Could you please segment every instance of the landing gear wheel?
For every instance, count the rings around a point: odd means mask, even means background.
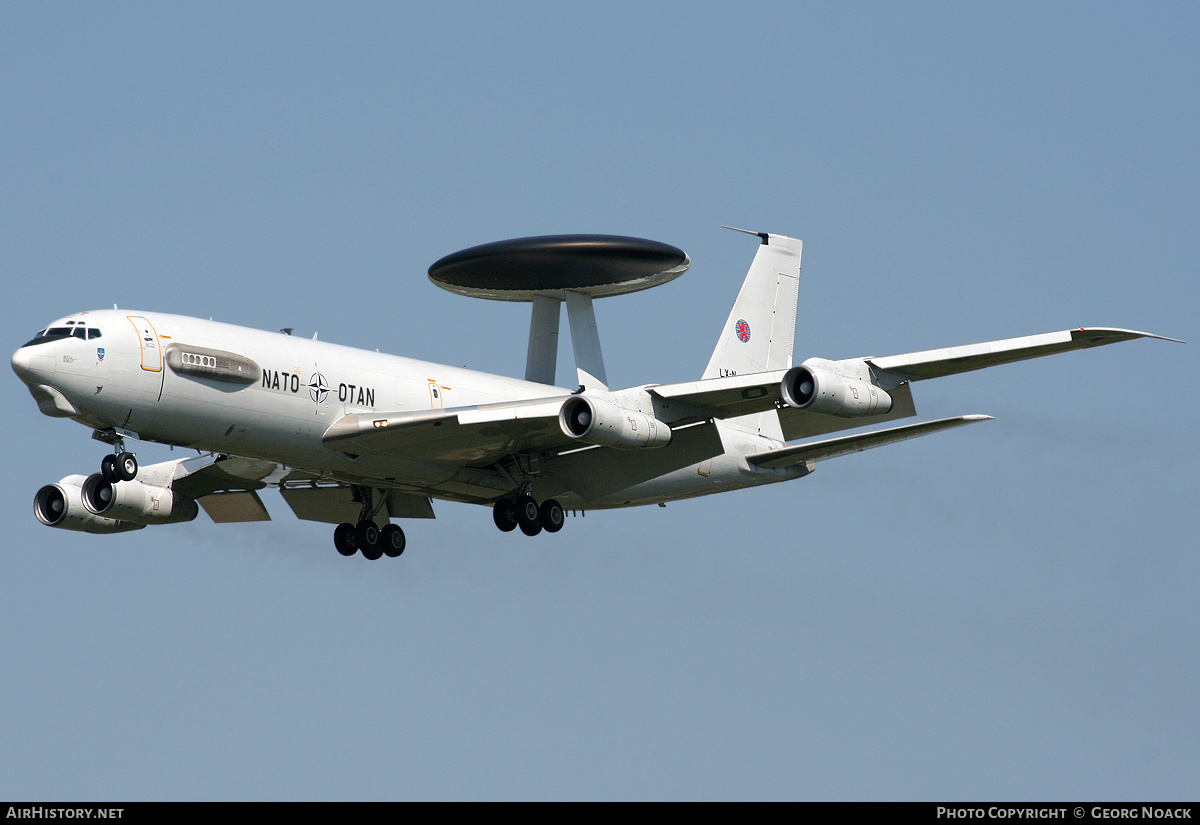
[[[131,481],[135,479],[138,471],[138,463],[134,454],[127,452],[123,452],[115,457],[115,470],[120,480],[127,481]]]
[[[355,536],[356,531],[354,525],[347,523],[341,523],[335,528],[334,535],[334,544],[340,554],[347,557],[354,555],[357,551],[358,547]]]
[[[383,553],[390,558],[394,558],[399,556],[404,552],[406,545],[406,538],[404,532],[399,526],[392,524],[388,524],[380,532],[380,536]]]
[[[515,505],[518,524],[526,535],[536,535],[540,530],[541,526],[538,505],[532,496],[524,495],[517,499]],[[534,527],[539,528],[530,532]]]
[[[563,528],[565,520],[565,514],[562,507],[556,500],[551,499],[542,503],[539,509],[539,521],[542,527],[549,533],[555,533]]]
[[[108,454],[103,457],[101,463],[101,474],[106,481],[114,484],[122,480],[117,471],[116,460],[116,456],[112,454]]]
[[[516,505],[511,499],[502,499],[497,501],[493,508],[493,518],[496,525],[502,532],[510,532],[515,529],[518,525]]]
[[[355,536],[356,542],[364,557],[370,560],[376,560],[382,557],[383,551],[379,528],[373,521],[369,520],[360,521],[355,530]]]

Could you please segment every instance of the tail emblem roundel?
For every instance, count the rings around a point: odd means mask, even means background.
[[[750,339],[751,332],[749,324],[744,319],[739,319],[735,325],[735,332],[738,339],[743,343],[747,343]]]

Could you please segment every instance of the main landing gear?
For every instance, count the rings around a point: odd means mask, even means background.
[[[399,557],[404,551],[406,546],[406,538],[402,529],[397,525],[389,524],[380,529],[373,520],[362,520],[356,524],[344,523],[338,525],[334,532],[334,543],[339,553],[344,556],[352,556],[360,550],[366,559],[377,560],[385,555],[391,558]]]
[[[496,525],[501,531],[509,532],[519,527],[526,536],[535,536],[544,530],[550,533],[555,533],[562,529],[565,521],[565,514],[560,504],[552,499],[547,500],[539,506],[532,496],[526,494],[514,499],[501,499],[493,506],[493,518]]]
[[[338,525],[334,532],[334,544],[340,554],[349,557],[361,550],[364,557],[370,560],[377,560],[385,555],[391,558],[399,557],[404,551],[406,546],[406,538],[402,528],[393,524],[387,524],[381,529],[374,520],[374,516],[386,505],[387,493],[385,493],[377,507],[373,506],[371,488],[355,487],[356,500],[362,503],[358,524],[343,523]]]

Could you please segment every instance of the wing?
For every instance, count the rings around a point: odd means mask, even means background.
[[[876,369],[905,380],[925,380],[1043,356],[1132,340],[1138,338],[1151,338],[1183,343],[1177,339],[1136,331],[1108,328],[1077,329],[883,357],[862,359]]]
[[[160,481],[168,484],[181,498],[195,500],[216,523],[263,521],[272,519],[257,492],[265,487],[277,487],[288,505],[299,519],[330,523],[353,522],[358,520],[361,504],[349,486],[331,482],[313,474],[284,467],[273,462],[241,457],[209,454],[143,468],[147,477],[161,476]],[[381,510],[381,518],[435,518],[431,502],[427,496],[381,488],[376,495],[386,495]]]
[[[558,423],[558,415],[562,404],[569,396],[437,410],[347,414],[333,423],[322,438],[331,449],[352,455],[370,452],[401,454],[412,460],[437,460],[472,466],[487,466],[506,456],[530,451],[580,445],[564,433]]]
[[[1093,328],[1062,331],[884,357],[855,358],[825,363],[841,374],[867,377],[871,374],[887,373],[889,389],[905,381],[935,378],[1012,362],[1142,338],[1151,338],[1179,342],[1175,339],[1143,332],[1106,328]],[[764,372],[645,387],[651,394],[678,406],[681,412],[669,421],[683,423],[704,418],[727,418],[763,412],[778,406],[782,399],[782,383],[787,370]]]
[[[892,409],[885,415],[848,419],[788,407],[783,401],[782,387],[787,371],[774,371],[647,387],[647,391],[662,400],[672,425],[711,418],[729,418],[777,409],[784,437],[793,440],[916,415],[908,382],[946,376],[1017,361],[1142,338],[1174,341],[1178,340],[1139,331],[1105,328],[1092,328],[1063,331],[883,357],[858,358],[827,362],[812,358],[804,364],[816,364],[840,375],[868,381],[886,389],[893,401]]]

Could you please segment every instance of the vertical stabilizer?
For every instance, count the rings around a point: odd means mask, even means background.
[[[733,374],[744,374],[789,368],[792,363],[802,246],[802,241],[779,235],[754,233],[763,239],[749,270],[708,365],[702,377],[706,379]]]
[[[784,236],[765,233],[749,233],[759,236],[762,241],[702,377],[706,379],[736,374],[740,375],[789,368],[792,364],[802,247],[802,241]],[[732,420],[735,426],[783,441],[777,415],[773,412]]]

